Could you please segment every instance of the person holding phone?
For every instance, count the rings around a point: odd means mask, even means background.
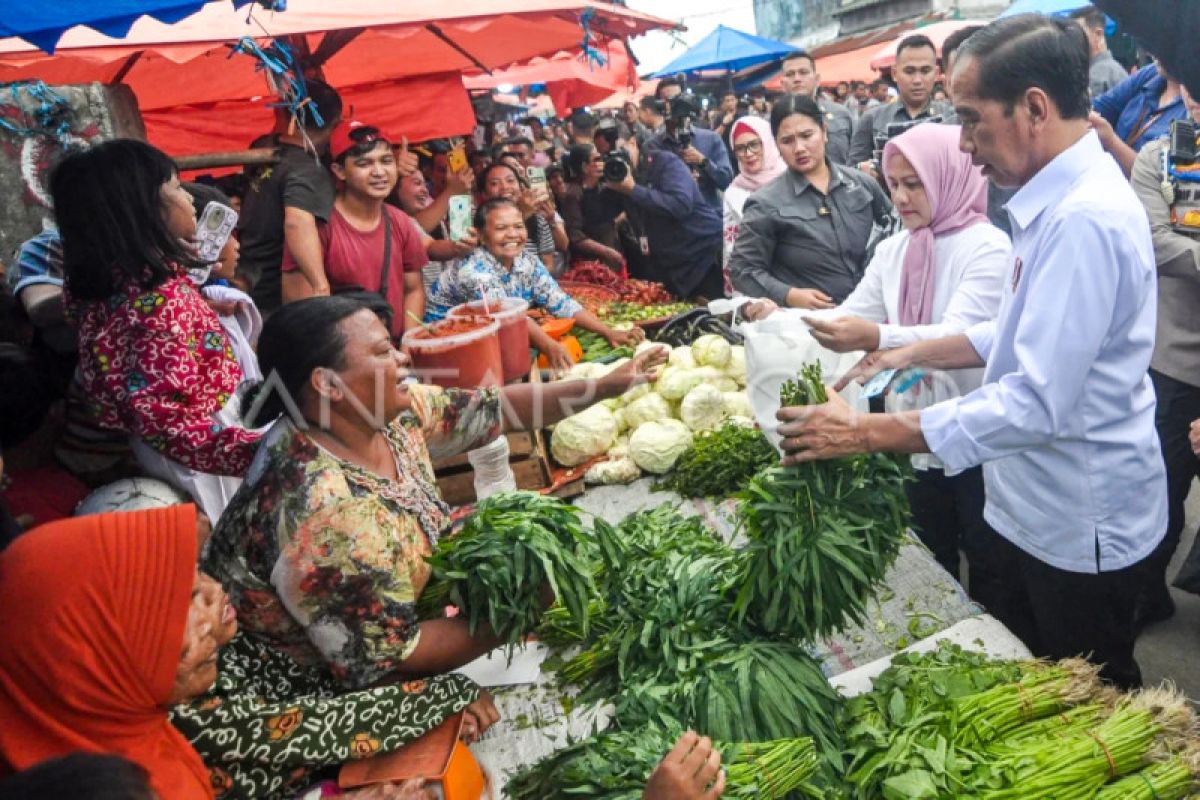
[[[527,251],[542,262],[550,272],[554,272],[554,253],[559,250],[566,251],[570,244],[563,224],[548,193],[540,198],[535,196],[527,184],[520,168],[514,164],[498,161],[480,173],[477,179],[477,190],[481,203],[491,199],[502,198],[512,200],[520,209],[527,228]]]

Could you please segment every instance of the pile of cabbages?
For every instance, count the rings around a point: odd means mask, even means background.
[[[753,415],[746,389],[746,369],[744,348],[716,335],[703,335],[687,346],[673,348],[650,342],[639,344],[638,351],[652,347],[668,347],[669,357],[656,382],[640,385],[613,399],[601,401],[559,423],[552,432],[551,455],[563,466],[578,466],[600,455],[607,459],[592,465],[584,476],[587,483],[606,484],[628,483],[647,473],[661,475],[670,471],[691,443],[694,432],[717,429],[726,418],[753,427]],[[606,365],[587,363],[576,364],[562,379],[600,378],[629,359],[622,359]]]

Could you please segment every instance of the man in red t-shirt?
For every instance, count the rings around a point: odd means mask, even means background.
[[[338,184],[333,210],[328,221],[319,226],[325,273],[333,293],[355,286],[370,292],[379,292],[383,283],[386,229],[391,238],[386,298],[393,311],[392,334],[397,337],[424,315],[425,296],[420,272],[428,260],[424,246],[415,228],[403,212],[385,202],[399,180],[396,157],[391,144],[378,129],[355,122],[340,122],[330,137],[331,169]],[[296,269],[295,263],[287,253],[283,266],[285,273]]]

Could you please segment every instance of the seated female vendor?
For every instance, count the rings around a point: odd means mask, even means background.
[[[574,318],[579,327],[601,334],[614,346],[637,344],[645,337],[639,328],[622,331],[613,330],[562,290],[543,264],[525,250],[527,230],[518,205],[508,198],[496,198],[483,203],[476,213],[475,223],[483,244],[469,256],[441,273],[430,288],[425,317],[430,320],[442,319],[453,306],[473,301],[517,297],[560,318]],[[565,347],[552,339],[537,325],[530,322],[531,343],[547,357],[553,370],[562,370],[570,367],[572,363]]]
[[[258,348],[265,388],[249,407],[258,424],[282,416],[268,431],[242,486],[219,521],[203,566],[229,590],[244,633],[284,651],[303,664],[321,663],[342,686],[360,688],[385,680],[442,673],[463,665],[497,645],[486,628],[469,635],[465,619],[417,620],[415,607],[430,572],[423,559],[448,523],[448,509],[435,488],[430,459],[482,447],[507,428],[551,424],[599,399],[616,396],[650,377],[649,372],[664,361],[662,348],[652,348],[598,382],[571,381],[470,391],[406,384],[408,358],[393,348],[386,329],[373,314],[345,297],[316,297],[282,307],[265,325]]]
[[[70,753],[115,754],[131,762],[134,777],[142,774],[156,796],[165,800],[203,800],[207,798],[290,798],[318,777],[320,769],[400,747],[464,708],[476,729],[497,718],[490,702],[476,700],[479,689],[461,674],[358,692],[339,691],[276,651],[233,639],[238,624],[222,587],[196,569],[197,548],[208,535],[208,521],[191,504],[63,519],[26,533],[0,555],[0,609],[8,621],[0,630],[0,774],[41,767],[59,771],[34,797],[84,797],[66,787],[72,774],[94,791],[104,779],[82,773],[89,766],[60,763]],[[425,798],[419,786],[401,785],[350,793],[358,800]],[[18,797],[21,785],[0,781],[0,797]],[[116,790],[104,797],[136,797]]]

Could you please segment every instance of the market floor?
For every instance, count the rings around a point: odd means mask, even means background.
[[[1138,641],[1136,655],[1142,669],[1145,685],[1154,685],[1163,680],[1171,681],[1195,703],[1200,703],[1200,635],[1200,597],[1171,588],[1177,609],[1175,617],[1146,629]],[[1173,578],[1179,564],[1190,550],[1200,519],[1200,484],[1194,484],[1187,503],[1188,515],[1182,541],[1177,551],[1168,576]]]

